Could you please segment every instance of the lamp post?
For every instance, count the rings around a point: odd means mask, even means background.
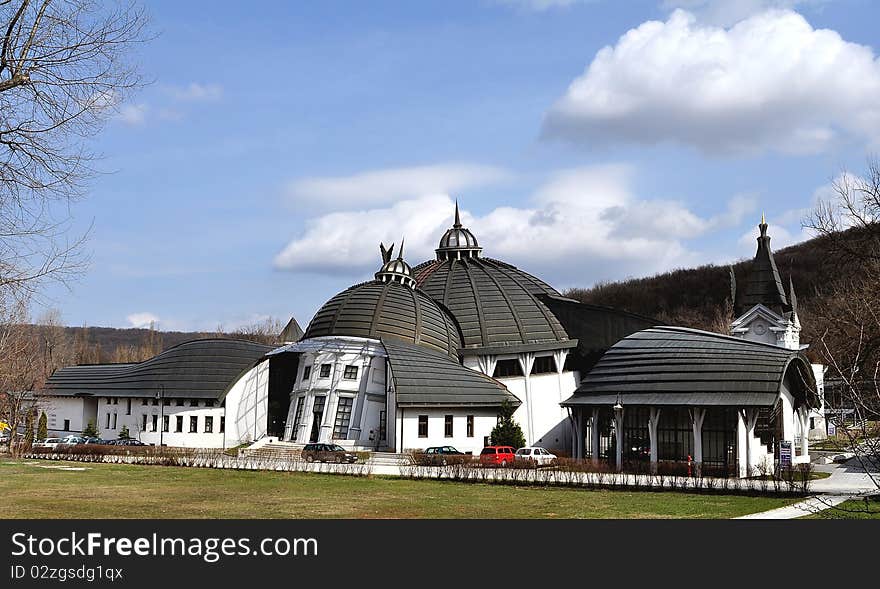
[[[615,424],[616,446],[616,467],[619,472],[623,467],[623,448],[622,448],[624,439],[623,432],[623,407],[620,394],[618,392],[616,404],[613,407]]]

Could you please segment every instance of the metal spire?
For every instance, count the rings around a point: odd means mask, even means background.
[[[462,226],[460,219],[459,208],[459,207],[457,199],[456,198],[455,207],[455,218],[454,227],[457,228],[461,228]]]
[[[402,238],[401,243],[399,250],[398,260],[403,260],[403,256],[405,239],[406,238]]]

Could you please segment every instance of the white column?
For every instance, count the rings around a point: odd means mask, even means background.
[[[577,434],[576,455],[578,459],[584,459],[584,420],[583,409],[579,407],[576,410],[576,426]]]
[[[518,358],[524,377],[526,402],[527,444],[532,445],[535,441],[533,410],[533,406],[531,397],[530,378],[530,374],[534,363],[535,357],[534,353],[526,353],[519,354]]]
[[[701,407],[690,408],[690,413],[692,424],[692,429],[694,445],[694,453],[693,460],[697,468],[697,473],[701,468],[701,464],[703,460],[702,433],[702,428],[706,413],[706,409]]]
[[[592,411],[591,424],[591,448],[592,460],[598,464],[600,457],[600,453],[599,449],[600,443],[600,430],[599,426],[600,410],[598,407],[594,407]]]
[[[650,444],[650,460],[652,471],[656,471],[658,460],[658,440],[657,433],[661,409],[658,407],[651,407],[648,425]]]
[[[481,372],[490,377],[493,376],[495,367],[497,362],[497,357],[493,355],[481,355],[477,357],[479,367]]]
[[[624,435],[623,437],[624,415],[624,408],[614,410],[616,445],[616,470],[621,471],[623,466],[622,462],[623,452],[622,454]]]
[[[809,444],[808,440],[809,430],[809,416],[810,410],[807,406],[803,406],[798,410],[801,427],[801,451],[800,456],[808,461],[809,461]]]
[[[360,385],[355,402],[355,407],[351,419],[348,437],[356,441],[360,441],[362,429],[362,421],[364,406],[366,403],[366,393],[372,374],[372,368],[373,356],[368,356],[364,359]]]
[[[755,466],[752,455],[752,443],[754,436],[754,430],[757,422],[758,414],[757,409],[752,408],[750,409],[739,409],[738,414],[738,439],[745,442],[744,452],[738,449],[738,456],[744,456],[745,460],[740,462],[740,472],[741,476],[752,476],[755,470]],[[739,435],[740,427],[743,435]]]

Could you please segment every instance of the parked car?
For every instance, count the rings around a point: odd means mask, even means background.
[[[85,437],[83,443],[88,444],[104,445],[108,443],[108,442],[101,438],[97,437]]]
[[[554,465],[557,461],[557,456],[551,453],[543,447],[524,447],[516,450],[515,456],[517,461],[528,461],[538,466]]]
[[[135,439],[118,439],[113,441],[112,441],[115,445],[128,446],[147,446],[147,444]]]
[[[628,448],[624,447],[626,451],[624,458],[628,460],[649,460],[651,451],[650,444],[650,440],[647,438],[636,438],[631,441]]]
[[[302,455],[306,462],[312,462],[316,461],[341,463],[345,462],[349,463],[353,463],[357,461],[357,456],[347,451],[341,446],[334,444],[310,443],[303,448]]]
[[[86,439],[86,438],[79,436],[71,435],[65,436],[67,437],[62,438],[61,443],[65,445],[71,445],[84,444]]]
[[[56,449],[58,446],[63,444],[62,438],[47,438],[42,440],[38,440],[33,444],[33,448],[46,449]]]
[[[443,446],[439,447],[429,447],[424,451],[427,464],[432,465],[446,465],[449,463],[455,463],[463,461],[466,453],[459,450],[451,446]]]
[[[487,466],[500,466],[505,467],[515,462],[515,455],[513,447],[509,446],[488,446],[483,448],[480,454],[480,464]]]

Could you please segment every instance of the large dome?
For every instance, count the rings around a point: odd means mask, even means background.
[[[509,264],[496,260],[478,257],[435,260],[421,264],[414,269],[417,284],[431,297],[439,302],[451,312],[461,328],[464,348],[519,347],[569,341],[569,337],[561,323],[544,303],[537,299],[539,295],[559,296],[557,291],[539,279]]]
[[[307,329],[303,339],[326,336],[351,336],[377,339],[382,336],[394,337],[433,349],[457,358],[457,351],[461,344],[461,339],[454,320],[429,297],[421,291],[395,281],[381,282],[377,280],[354,286],[334,296],[315,315]]]

